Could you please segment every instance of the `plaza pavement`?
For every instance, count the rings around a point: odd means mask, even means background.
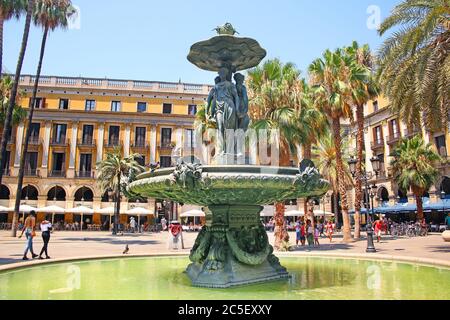
[[[145,234],[126,234],[122,236],[113,236],[108,232],[75,232],[61,231],[53,233],[49,246],[49,253],[53,260],[87,257],[102,257],[122,255],[125,245],[129,246],[129,255],[181,254],[188,254],[198,233],[184,233],[184,241],[185,249],[176,251],[167,249],[168,236],[167,232]],[[407,238],[394,239],[389,236],[383,236],[381,243],[375,243],[378,253],[366,254],[365,249],[367,243],[366,239],[350,243],[342,243],[340,234],[335,236],[334,242],[330,244],[328,239],[320,238],[321,246],[318,248],[301,247],[287,253],[280,253],[280,255],[299,256],[336,256],[402,260],[430,264],[436,264],[450,266],[450,244],[443,241],[441,234],[432,234],[427,237]],[[12,238],[9,231],[0,231],[0,270],[8,267],[39,263],[39,260],[27,261],[22,261],[22,256],[25,243],[25,239]],[[42,246],[42,239],[39,231],[34,243],[35,252],[39,253]],[[295,234],[290,232],[291,244],[295,244]],[[273,233],[269,233],[269,240],[273,244]]]

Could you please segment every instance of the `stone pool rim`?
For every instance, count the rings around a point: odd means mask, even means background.
[[[275,255],[280,258],[294,258],[298,257],[305,258],[326,258],[347,259],[354,260],[358,259],[366,261],[393,262],[418,265],[426,267],[443,268],[450,269],[450,261],[428,258],[423,258],[411,256],[385,255],[381,254],[375,256],[371,254],[363,253],[343,253],[299,252],[293,253],[279,252]],[[183,257],[188,258],[190,254],[183,252],[175,253],[156,253],[146,254],[114,255],[78,256],[80,257],[60,258],[45,260],[36,260],[20,262],[0,266],[0,276],[5,273],[33,267],[46,266],[56,264],[60,264],[72,262],[79,262],[97,260],[110,260],[121,259],[144,258],[178,258]]]

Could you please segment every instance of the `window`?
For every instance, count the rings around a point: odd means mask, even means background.
[[[92,154],[80,154],[80,173],[90,173],[92,169]]]
[[[56,124],[54,125],[53,134],[53,142],[59,144],[66,143],[66,137],[67,125],[65,124]]]
[[[96,101],[94,100],[86,100],[85,107],[85,111],[94,111],[96,106]]]
[[[196,143],[195,139],[194,130],[192,129],[186,129],[185,134],[185,147],[189,149],[191,148],[195,148],[196,147]]]
[[[3,169],[5,170],[8,170],[10,165],[10,151],[6,151],[6,162],[5,160],[4,165]]]
[[[114,112],[120,112],[121,110],[121,102],[119,101],[112,101],[111,104],[111,111]]]
[[[84,125],[83,128],[82,139],[82,143],[86,145],[91,145],[93,142],[93,136],[94,126],[92,125]]]
[[[138,147],[144,147],[145,145],[146,128],[144,127],[136,127],[135,132],[135,145]]]
[[[109,129],[109,145],[115,146],[119,145],[119,141],[120,127],[118,126],[110,126]]]
[[[137,105],[137,112],[146,112],[147,108],[147,103],[145,102],[138,102]]]
[[[172,141],[172,129],[170,128],[162,128],[161,135],[162,135],[161,140],[161,145],[164,147],[169,147]]]
[[[160,167],[163,168],[168,168],[172,166],[172,161],[170,156],[161,156],[160,159]]]
[[[398,123],[397,119],[394,119],[390,121],[390,127],[392,135],[394,138],[398,138],[399,136],[399,130]]]
[[[64,172],[65,164],[65,153],[53,153],[53,164],[52,168],[54,172],[55,173],[60,173]]]
[[[382,130],[381,126],[378,126],[374,128],[374,142],[376,142],[376,144],[381,144],[383,141],[382,134]]]
[[[188,106],[188,115],[196,115],[197,111],[197,105],[193,104],[189,105]]]
[[[377,112],[379,109],[378,101],[373,101],[373,106],[374,112]]]
[[[32,138],[38,138],[40,134],[40,123],[32,123],[31,127],[30,136]]]
[[[36,152],[27,152],[25,160],[25,172],[28,174],[32,174],[32,175],[36,174],[36,172],[38,165],[38,153]]]
[[[172,104],[166,103],[164,103],[163,106],[163,114],[171,114],[172,112]]]
[[[380,161],[380,175],[381,177],[385,177],[385,161],[384,154],[378,154],[377,156]]]
[[[66,110],[69,108],[69,99],[60,99],[59,104],[59,109]]]
[[[45,106],[45,98],[36,98],[34,102],[34,108],[37,109],[43,109]]]
[[[447,152],[445,135],[440,135],[442,136],[435,137],[435,139],[436,147],[439,153],[442,157],[446,157],[447,156]]]

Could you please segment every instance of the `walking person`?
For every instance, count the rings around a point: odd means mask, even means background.
[[[30,214],[25,220],[23,228],[19,238],[21,238],[25,231],[26,238],[27,240],[24,253],[23,260],[29,260],[27,256],[28,252],[29,251],[30,251],[33,259],[39,256],[33,252],[33,238],[35,235],[36,218],[36,214],[35,211],[31,211]]]
[[[326,226],[326,234],[330,241],[331,244],[332,242],[333,231],[334,227],[333,229],[333,224],[330,220]]]
[[[320,235],[320,231],[318,226],[317,225],[314,231],[314,246],[320,247],[318,246],[320,246],[319,239]]]
[[[381,239],[381,235],[383,227],[383,223],[380,219],[376,221],[375,220],[374,227],[374,231],[377,238],[377,242],[379,243]]]
[[[130,224],[131,232],[134,233],[135,233],[136,229],[136,222],[133,216],[132,218],[131,216],[130,220]]]
[[[307,236],[308,246],[310,247],[314,245],[314,229],[312,225],[311,220],[308,220],[307,223],[307,228],[306,226],[307,232]]]
[[[296,245],[298,246],[299,241],[301,241],[301,226],[300,221],[299,219],[296,223],[295,229],[296,233]]]
[[[45,253],[46,257],[45,259],[50,259],[50,257],[48,254],[48,244],[50,240],[50,233],[52,229],[52,225],[50,221],[45,220],[41,222],[40,227],[40,228],[42,232],[42,236],[44,244],[39,255],[39,259],[44,259],[42,256],[43,253]]]
[[[299,223],[301,224],[300,231],[300,237],[301,245],[304,246],[305,246],[306,238],[306,228],[304,222]]]

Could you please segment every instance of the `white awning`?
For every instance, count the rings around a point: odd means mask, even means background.
[[[51,206],[43,207],[37,209],[36,212],[45,213],[63,213],[67,211],[65,209],[58,206],[52,205]]]
[[[113,215],[115,210],[115,208],[113,207],[107,207],[97,210],[95,210],[95,212],[100,214],[103,215]]]
[[[8,208],[3,206],[0,206],[0,212],[8,212],[13,211],[12,208]]]
[[[180,215],[181,218],[188,217],[205,217],[205,213],[203,211],[194,209],[195,210],[192,210],[185,212]]]
[[[304,216],[304,212],[303,211],[295,210],[289,210],[291,211],[286,211],[284,215],[288,217],[295,217]]]
[[[151,210],[140,207],[135,207],[135,208],[127,210],[125,213],[125,214],[130,215],[154,215],[154,212]]]
[[[85,206],[78,206],[78,207],[70,209],[66,209],[65,212],[72,213],[93,214],[94,212],[94,210]]]
[[[19,210],[19,212],[28,213],[30,213],[32,211],[36,211],[37,209],[37,208],[27,205],[20,205]],[[13,209],[10,211],[14,211],[14,208],[10,208]]]

